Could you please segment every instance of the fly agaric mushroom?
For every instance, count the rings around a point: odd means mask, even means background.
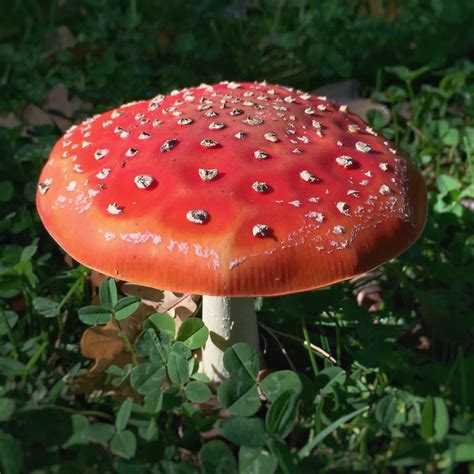
[[[68,130],[55,146],[41,174],[37,198],[38,211],[48,231],[72,257],[91,268],[111,276],[147,286],[203,295],[203,320],[211,332],[202,354],[202,369],[214,382],[226,376],[223,364],[223,350],[239,340],[260,350],[253,296],[280,295],[314,289],[362,274],[399,254],[416,240],[424,226],[427,206],[425,185],[420,174],[392,145],[345,108],[295,89],[259,83],[224,82],[174,91],[169,95],[127,104],[91,118]]]

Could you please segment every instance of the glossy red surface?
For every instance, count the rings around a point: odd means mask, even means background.
[[[168,96],[129,104],[94,117],[71,129],[56,144],[41,175],[37,203],[40,215],[49,232],[70,255],[85,265],[115,277],[149,286],[210,295],[270,295],[301,291],[326,285],[369,270],[401,252],[417,238],[423,227],[426,215],[426,190],[419,172],[384,139],[372,130],[358,117],[321,98],[283,87],[253,83],[224,83],[176,91]],[[190,221],[186,215],[193,210],[206,210],[207,218],[203,224]],[[206,182],[200,177],[199,169],[218,169],[217,177]],[[258,192],[251,187],[256,181],[268,184],[267,192]],[[257,223],[268,227],[264,236],[255,236],[254,227]],[[149,186],[138,186],[135,181],[143,174]],[[256,151],[265,151],[266,159],[256,159]],[[208,148],[203,139],[218,143]],[[236,138],[236,132],[245,132],[245,138]],[[310,175],[317,179],[313,182],[302,179]],[[243,113],[234,115],[237,107]]]

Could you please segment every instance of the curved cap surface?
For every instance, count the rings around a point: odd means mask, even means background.
[[[97,115],[70,129],[55,145],[39,179],[37,209],[48,231],[64,250],[84,265],[108,275],[147,286],[197,294],[239,296],[286,294],[320,287],[363,273],[399,254],[417,239],[423,228],[426,216],[426,189],[419,171],[384,139],[345,107],[294,89],[261,83],[226,83],[203,85],[140,101]]]

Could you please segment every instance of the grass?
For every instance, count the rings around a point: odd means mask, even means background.
[[[0,82],[2,87],[0,141],[0,468],[5,473],[96,472],[239,472],[474,472],[474,394],[471,381],[474,370],[474,301],[471,276],[474,272],[474,215],[469,206],[474,198],[474,82],[472,5],[461,1],[420,2],[328,1],[317,7],[306,1],[203,2],[101,1],[16,1],[7,4],[0,22]],[[96,276],[87,269],[67,261],[40,224],[34,205],[37,176],[64,124],[128,101],[185,86],[228,79],[280,82],[310,90],[328,82],[356,77],[362,94],[388,106],[391,115],[388,125],[374,112],[370,124],[393,141],[421,169],[429,188],[429,217],[423,237],[403,255],[385,265],[378,279],[383,303],[372,313],[357,304],[352,287],[345,283],[315,292],[257,301],[262,338],[273,374],[262,381],[248,347],[235,348],[246,367],[245,376],[236,369],[230,381],[215,392],[195,370],[192,351],[202,345],[207,331],[199,321],[200,306],[182,302],[195,317],[178,331],[168,316],[150,316],[139,334],[130,332],[129,322],[146,317],[132,299],[118,307],[113,282],[105,283],[96,297]],[[107,308],[107,318],[119,320],[122,328],[113,334],[118,348],[126,335],[134,344],[103,372],[89,371],[93,364],[80,353],[80,338],[90,338],[98,303]],[[60,86],[68,90],[67,98],[58,93]],[[237,409],[229,400],[243,401]],[[221,406],[231,415],[222,417]]]

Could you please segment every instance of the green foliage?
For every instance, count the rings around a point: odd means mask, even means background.
[[[91,325],[98,325],[105,324],[113,320],[120,321],[129,317],[139,308],[141,302],[139,298],[132,296],[125,297],[118,299],[116,285],[114,279],[106,279],[99,288],[99,294],[101,306],[88,306],[84,307],[79,310],[79,318],[84,324]]]
[[[208,337],[209,333],[208,329],[204,325],[202,320],[195,318],[191,318],[184,321],[181,325],[178,331],[177,338],[178,341],[181,341],[191,350],[200,348],[204,345]]]
[[[236,462],[231,450],[229,448],[225,443],[219,440],[213,440],[206,444],[199,452],[199,459],[202,467],[205,474],[213,474],[218,472],[224,474],[235,474],[238,472]]]
[[[266,441],[267,435],[263,421],[259,418],[256,417],[250,418],[235,416],[222,421],[219,428],[221,434],[230,441],[239,446],[254,447],[260,447],[264,445]]]
[[[18,125],[0,126],[0,469],[7,474],[26,472],[164,472],[168,473],[423,472],[471,472],[474,468],[474,393],[471,380],[474,371],[473,214],[474,184],[474,64],[468,59],[474,45],[473,4],[463,0],[378,2],[306,1],[156,2],[150,0],[65,2],[24,0],[2,5],[0,44],[1,84],[0,125],[10,112]],[[169,314],[152,313],[137,338],[129,340],[121,328],[120,336],[134,358],[113,361],[105,373],[110,390],[75,392],[74,380],[92,365],[80,355],[79,342],[85,327],[97,330],[110,323],[122,328],[136,315],[140,300],[121,296],[113,279],[106,280],[99,289],[99,302],[92,301],[87,268],[65,266],[62,253],[40,224],[34,205],[37,176],[60,132],[53,120],[61,116],[76,123],[82,115],[101,112],[121,103],[184,86],[227,79],[279,82],[310,90],[328,81],[358,78],[361,92],[388,106],[391,116],[387,126],[374,111],[370,122],[421,168],[429,190],[430,208],[425,234],[413,247],[383,268],[382,286],[383,306],[373,314],[356,305],[350,288],[343,284],[313,292],[257,301],[269,373],[265,373],[253,349],[240,343],[227,350],[224,363],[231,377],[216,388],[198,369],[197,355],[210,335],[198,314],[178,325]],[[72,113],[44,104],[52,88],[61,85],[84,104]],[[49,124],[32,124],[27,110],[34,105],[49,115]]]
[[[298,396],[302,391],[303,387],[301,380],[295,372],[288,370],[283,370],[271,373],[260,382],[260,387],[266,398],[273,402],[284,392],[292,392]]]
[[[212,395],[211,391],[208,386],[204,383],[199,381],[191,381],[184,387],[185,394],[189,401],[197,403],[202,403],[206,402],[210,399]]]
[[[284,439],[290,434],[296,422],[297,412],[298,395],[290,391],[285,391],[273,402],[267,413],[265,422],[268,432],[277,438]]]
[[[264,473],[273,474],[277,468],[277,461],[275,457],[271,456],[269,452],[259,448],[254,448],[243,446],[239,451],[239,469],[241,474],[253,474]]]

